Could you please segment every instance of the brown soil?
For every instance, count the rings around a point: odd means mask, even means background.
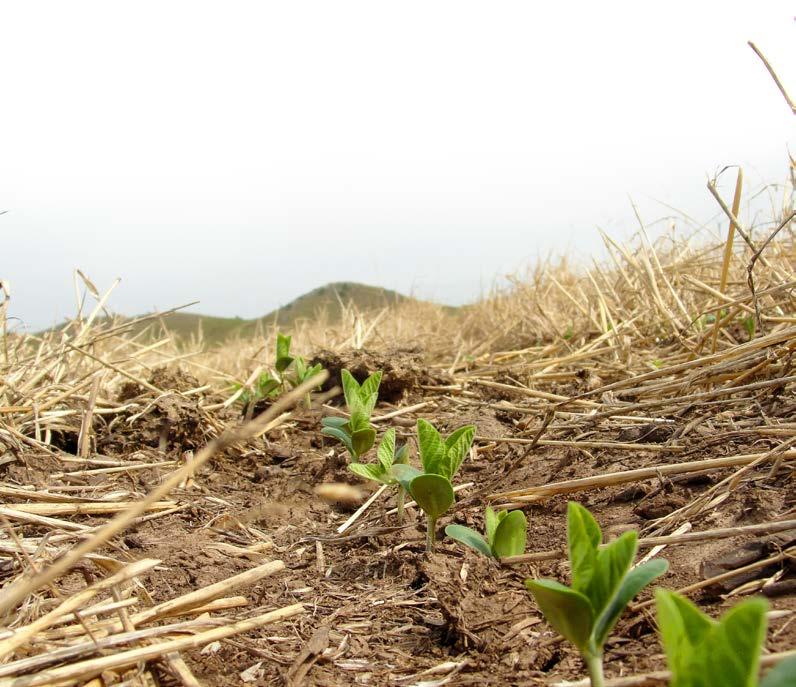
[[[300,410],[290,423],[267,437],[218,456],[195,475],[194,483],[170,494],[183,508],[177,512],[142,522],[119,537],[105,552],[121,560],[158,557],[163,565],[141,579],[153,604],[230,577],[262,561],[230,554],[221,544],[245,547],[263,538],[274,545],[265,557],[283,559],[288,570],[240,592],[249,600],[240,618],[298,602],[308,604],[304,615],[183,654],[190,669],[203,685],[276,684],[339,685],[404,685],[450,677],[449,685],[535,685],[552,678],[582,678],[583,667],[575,651],[552,631],[523,587],[524,578],[542,576],[568,581],[565,559],[504,567],[442,538],[434,555],[423,552],[424,521],[411,510],[402,530],[386,512],[393,498],[384,496],[343,536],[335,531],[352,510],[333,506],[314,495],[313,488],[321,482],[348,482],[373,491],[347,470],[339,446],[319,434],[320,412]],[[426,400],[433,403],[397,424],[399,435],[408,440],[413,431],[405,420],[425,417],[446,430],[475,421],[481,439],[475,459],[465,461],[457,483],[489,484],[492,492],[640,467],[767,450],[778,440],[740,433],[734,441],[713,442],[709,432],[691,434],[685,452],[667,452],[517,445],[499,441],[505,437],[528,437],[527,424],[536,426],[543,418],[471,403],[463,408],[456,397],[421,388],[440,384],[445,374],[424,367],[418,354],[342,355],[325,352],[314,358],[333,370],[348,365],[360,377],[376,369],[384,369],[383,396],[397,404],[379,403],[377,415]],[[98,451],[110,457],[142,456],[142,462],[177,460],[206,442],[211,433],[201,394],[185,396],[168,391],[196,389],[198,381],[160,371],[150,381],[167,393],[106,421],[95,419]],[[592,510],[609,537],[629,528],[645,528],[657,519],[687,504],[731,471],[721,471],[682,479],[654,479],[578,493],[573,497]],[[790,537],[740,537],[667,548],[661,554],[672,566],[660,583],[675,589],[772,554],[794,540]],[[744,484],[717,507],[690,520],[694,530],[738,526],[774,519],[794,508],[793,472],[770,480],[761,468],[757,481]],[[606,649],[607,674],[613,677],[663,668],[651,611],[626,612]],[[795,573],[792,560],[691,596],[715,616],[740,598],[728,594],[740,584],[769,577],[772,608],[796,612]],[[74,487],[75,480],[52,476],[64,466],[55,458],[28,449],[0,468],[1,481],[50,488]],[[556,497],[528,508],[528,552],[561,548],[565,543],[565,497]],[[677,430],[695,416],[687,411],[668,428],[651,425],[596,425],[587,432],[589,440],[668,445]],[[110,482],[106,474],[84,477],[78,483],[99,493],[121,488],[140,498],[174,468],[151,468],[122,474]],[[482,528],[483,499],[467,499],[474,487],[459,494],[459,505],[440,525],[457,522]],[[794,615],[784,614],[771,621],[768,649],[774,651],[796,647]],[[471,386],[469,401],[493,403],[495,390]],[[144,391],[126,385],[117,398],[125,402],[141,397]],[[162,664],[154,672],[162,684],[175,684],[173,674]],[[15,569],[12,559],[0,558],[0,577],[9,578]],[[74,522],[91,525],[105,520],[75,515]],[[62,592],[79,583],[68,578],[60,581]],[[566,438],[565,431],[544,438]]]

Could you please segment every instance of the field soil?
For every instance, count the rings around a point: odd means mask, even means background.
[[[264,434],[225,446],[162,499],[162,509],[147,511],[70,571],[26,598],[7,625],[17,631],[91,583],[121,564],[157,558],[157,566],[115,588],[114,598],[124,610],[88,613],[81,622],[101,636],[114,636],[107,623],[127,617],[127,631],[169,623],[196,622],[163,636],[176,639],[296,604],[304,605],[295,615],[194,647],[63,683],[227,685],[540,685],[584,678],[584,667],[575,650],[549,627],[522,583],[529,576],[568,581],[565,516],[568,498],[591,509],[608,539],[634,527],[643,537],[743,527],[794,518],[796,493],[790,448],[743,471],[744,464],[677,472],[673,465],[748,455],[764,456],[794,435],[796,401],[786,368],[796,339],[783,335],[772,344],[643,381],[633,379],[669,367],[665,345],[657,355],[664,361],[630,373],[611,349],[593,349],[572,361],[547,365],[527,354],[431,366],[423,350],[316,351],[336,382],[343,366],[360,376],[384,369],[383,394],[375,413],[378,430],[395,427],[400,441],[413,442],[416,419],[425,418],[446,433],[467,422],[477,426],[477,439],[457,478],[457,504],[440,522],[436,552],[424,551],[425,519],[412,507],[403,526],[397,525],[392,489],[383,490],[348,527],[339,529],[377,488],[350,473],[342,446],[319,433],[321,417],[342,412],[342,397],[327,386],[311,409],[298,406]],[[126,379],[104,406],[113,410],[92,416],[91,452],[79,458],[83,413],[53,423],[49,445],[33,430],[0,434],[0,472],[5,510],[0,552],[0,581],[7,586],[49,565],[113,517],[113,513],[92,514],[80,504],[141,500],[222,431],[243,421],[241,406],[218,407],[225,398],[173,364],[145,379],[157,392]],[[714,617],[753,592],[765,594],[772,608],[766,651],[779,652],[796,648],[796,529],[771,533],[726,533],[716,538],[639,551],[668,559],[671,570],[657,582],[673,590],[708,582],[687,594]],[[520,502],[528,518],[527,551],[538,559],[506,565],[487,559],[443,536],[445,524],[459,523],[482,530],[484,506]],[[621,619],[606,648],[607,677],[637,675],[665,668],[646,589]],[[39,659],[13,678],[83,662],[162,639],[85,651],[75,658],[47,662],[46,654],[72,645],[85,629],[69,614],[16,650],[12,660]],[[229,600],[201,615],[191,611],[135,626],[136,613],[249,571],[270,561],[283,561],[283,570],[214,595]],[[650,474],[527,501],[508,492],[651,467]],[[38,510],[56,522],[18,520],[24,505],[60,504],[71,508]],[[742,390],[712,395],[729,381]],[[712,582],[713,577],[744,567],[747,571]]]

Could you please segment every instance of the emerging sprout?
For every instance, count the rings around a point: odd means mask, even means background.
[[[497,559],[521,554],[525,551],[527,522],[524,512],[517,510],[509,512],[505,510],[496,513],[491,507],[487,507],[485,513],[485,536],[468,527],[455,524],[448,525],[445,529],[446,535],[489,557]]]
[[[396,504],[397,508],[397,517],[399,525],[403,523],[404,490],[399,483],[393,471],[394,466],[408,463],[408,444],[403,445],[396,449],[396,443],[395,438],[396,432],[394,428],[390,428],[384,435],[377,451],[378,463],[365,463],[353,462],[348,465],[349,469],[360,477],[378,482],[385,485],[393,485],[397,486]]]
[[[526,586],[535,599],[548,622],[562,635],[576,646],[588,667],[592,687],[603,687],[603,648],[608,636],[628,603],[647,585],[666,571],[668,562],[659,558],[630,569],[637,550],[637,531],[628,531],[610,543],[601,546],[601,530],[589,511],[575,502],[569,502],[568,507],[568,522],[567,537],[572,579],[572,588],[552,580],[525,580]]]
[[[760,654],[765,639],[767,602],[761,598],[750,599],[736,605],[717,621],[704,614],[691,601],[673,592],[660,589],[655,591],[659,632],[672,676],[671,687],[706,687],[719,684],[723,687],[753,687],[757,684]],[[796,683],[796,657],[781,663],[765,676],[759,687],[793,687]]]
[[[309,367],[301,356],[290,356],[291,337],[277,332],[275,370],[262,372],[250,388],[245,388],[240,394],[239,398],[245,407],[246,416],[250,419],[255,404],[262,399],[276,397],[280,389],[284,390],[288,382],[293,389],[316,375],[324,368],[319,364]],[[236,384],[232,387],[235,392],[239,391],[243,385]],[[311,402],[309,392],[305,398],[308,409]],[[286,373],[293,364],[293,374]]]
[[[349,371],[344,369],[341,373],[341,379],[350,419],[338,417],[326,417],[322,419],[322,434],[339,439],[345,446],[354,462],[359,462],[359,458],[370,450],[376,440],[376,432],[370,422],[370,417],[378,399],[378,390],[382,375],[380,371],[373,373],[360,385]]]
[[[453,488],[451,483],[463,460],[469,451],[475,434],[475,428],[472,424],[460,427],[443,440],[438,431],[427,421],[420,419],[417,423],[418,442],[423,472],[408,465],[395,465],[392,470],[400,483],[425,513],[427,517],[426,551],[434,551],[436,525],[437,519],[450,508],[455,499]]]

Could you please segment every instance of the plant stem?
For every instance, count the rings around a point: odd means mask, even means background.
[[[405,493],[403,488],[398,484],[398,491],[396,499],[397,518],[397,522],[399,526],[403,525],[404,517],[404,509]]]
[[[585,655],[584,658],[589,672],[591,687],[604,687],[605,683],[604,681],[602,655]]]
[[[427,517],[427,525],[426,548],[426,552],[433,552],[435,547],[435,538],[436,518]]]

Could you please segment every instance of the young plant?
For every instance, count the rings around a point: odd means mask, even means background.
[[[468,527],[455,524],[448,525],[445,529],[446,535],[487,556],[497,559],[524,553],[526,542],[527,521],[523,512],[518,510],[509,512],[505,510],[496,513],[491,507],[487,507],[485,513],[485,536]]]
[[[281,333],[277,333],[275,369],[280,375],[287,370],[294,359],[290,354],[290,350],[292,337]]]
[[[437,519],[450,508],[455,499],[452,480],[470,449],[475,435],[475,426],[471,425],[462,426],[443,439],[437,430],[427,421],[420,419],[417,423],[417,436],[423,472],[408,465],[394,465],[393,471],[399,482],[410,495],[427,516],[426,550],[431,553],[434,549]]]
[[[293,374],[286,378],[292,388],[296,388],[306,381],[319,374],[323,368],[320,362],[310,368],[302,356],[295,356],[293,359]],[[311,407],[311,397],[309,391],[305,397],[305,404],[308,409]]]
[[[269,372],[266,371],[261,373],[255,381],[251,388],[243,388],[243,385],[237,383],[232,386],[233,392],[243,389],[238,399],[247,410],[260,400],[267,398],[271,398],[277,395],[280,385],[280,381],[274,378]]]
[[[378,463],[365,463],[353,462],[348,465],[349,469],[360,477],[378,482],[385,485],[395,485],[397,489],[396,502],[398,525],[403,523],[404,490],[399,483],[393,471],[394,466],[408,463],[408,443],[396,448],[395,433],[395,428],[390,428],[384,435],[377,451]]]
[[[668,562],[658,558],[630,569],[637,550],[637,531],[628,531],[610,543],[601,546],[602,533],[597,523],[587,509],[571,501],[568,505],[567,532],[569,557],[572,579],[571,588],[552,580],[526,580],[525,583],[549,623],[579,650],[588,668],[592,687],[604,687],[602,659],[604,644],[627,604],[647,585],[666,571]]]
[[[370,418],[378,399],[378,391],[382,375],[381,371],[374,372],[360,385],[349,371],[345,369],[341,371],[341,378],[346,404],[350,415],[349,419],[338,417],[326,417],[322,419],[322,434],[339,439],[343,443],[354,462],[359,462],[359,458],[370,450],[376,440],[376,432],[370,422]]]
[[[672,676],[670,687],[709,687],[720,683],[724,687],[755,687],[758,683],[759,661],[766,633],[768,603],[762,598],[753,598],[736,605],[717,621],[704,614],[689,600],[674,592],[660,589],[655,591],[659,632]],[[796,685],[796,663],[787,661],[768,673],[759,687],[783,687]]]

